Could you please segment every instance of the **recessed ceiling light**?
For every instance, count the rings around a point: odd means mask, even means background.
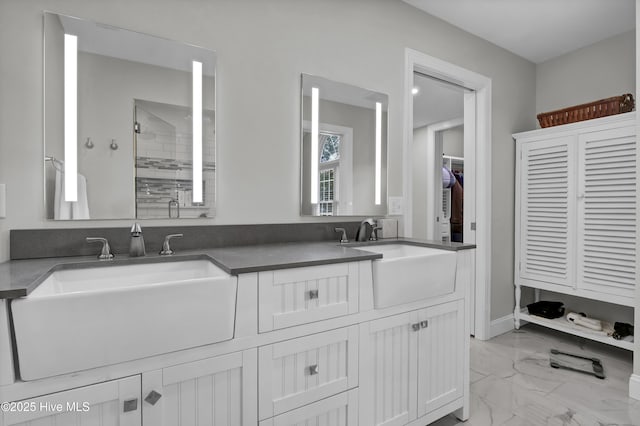
[[[414,86],[412,89],[412,95],[416,95],[418,94],[420,90],[419,88]]]

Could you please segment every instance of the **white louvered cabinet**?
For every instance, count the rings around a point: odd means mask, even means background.
[[[636,274],[636,135],[635,112],[513,135],[516,141],[516,219],[515,264],[516,308],[514,313],[517,327],[521,318],[575,334],[581,333],[570,328],[562,329],[562,323],[531,317],[520,306],[521,286],[529,287],[628,306],[634,306]],[[585,337],[625,347],[625,343],[618,343],[604,336],[595,338],[587,333]]]

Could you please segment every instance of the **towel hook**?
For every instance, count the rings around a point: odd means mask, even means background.
[[[118,144],[116,143],[116,139],[111,139],[111,141],[110,148],[115,151],[116,150],[118,149]]]
[[[90,137],[87,137],[86,139],[85,146],[86,148],[91,149],[94,147],[94,144]]]

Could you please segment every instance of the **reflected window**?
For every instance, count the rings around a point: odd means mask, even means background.
[[[334,134],[327,134],[321,133],[320,136],[321,150],[320,159],[320,163],[325,163],[333,161],[336,161],[340,159],[340,145],[341,139],[340,135]]]
[[[340,134],[332,133],[325,133],[321,132],[319,136],[320,147],[319,164],[319,198],[317,214],[321,216],[333,216],[337,211],[338,169],[340,165],[340,146],[342,138]]]
[[[320,177],[319,181],[320,193],[318,207],[318,214],[322,216],[332,216],[334,213],[335,191],[336,183],[336,172],[335,168],[320,170]]]

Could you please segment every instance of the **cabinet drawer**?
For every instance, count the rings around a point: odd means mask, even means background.
[[[303,337],[259,348],[259,418],[265,419],[344,391],[358,385],[358,330],[357,325],[340,329]]]
[[[74,389],[21,401],[15,403],[16,411],[8,411],[0,412],[0,426],[69,425],[86,426],[93,425],[116,426],[141,426],[141,409],[140,392],[141,380],[140,375],[129,377]]]
[[[258,276],[259,292],[259,332],[265,332],[354,313],[358,312],[358,263],[340,263],[334,264],[270,271],[259,272]]]
[[[358,389],[354,389],[349,391],[333,396],[303,407],[269,419],[260,422],[258,426],[292,426],[301,424],[305,425],[328,426],[354,426],[358,425]]]

